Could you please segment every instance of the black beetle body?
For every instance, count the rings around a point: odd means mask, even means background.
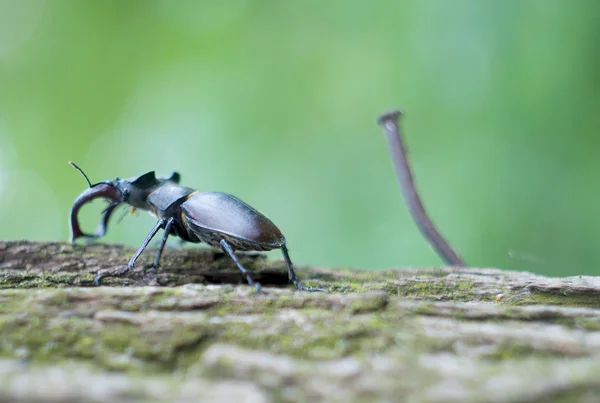
[[[71,241],[81,237],[95,238],[105,234],[110,216],[116,207],[122,203],[128,204],[134,208],[148,211],[158,219],[156,224],[132,258],[126,268],[116,273],[100,273],[93,282],[98,285],[103,278],[124,275],[134,266],[137,259],[160,229],[164,229],[163,237],[154,261],[154,267],[158,266],[161,255],[169,235],[174,235],[185,241],[194,243],[203,242],[212,247],[220,249],[230,256],[250,284],[260,289],[260,285],[254,282],[235,254],[235,250],[248,251],[268,251],[274,249],[281,249],[288,269],[289,281],[301,290],[322,291],[317,288],[303,286],[299,281],[294,271],[286,245],[286,239],[276,225],[264,215],[241,200],[227,193],[213,192],[201,192],[179,185],[180,175],[175,172],[168,178],[157,178],[153,171],[132,179],[117,179],[92,185],[78,166],[70,163],[82,173],[90,186],[76,198],[70,211]],[[95,234],[91,235],[81,232],[77,218],[78,211],[83,204],[100,197],[110,200],[110,204],[104,211],[102,220]]]

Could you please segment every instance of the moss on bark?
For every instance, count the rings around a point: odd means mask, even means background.
[[[371,272],[303,267],[297,270],[306,283],[331,290],[327,293],[299,292],[286,283],[288,277],[282,262],[246,255],[242,261],[265,286],[264,293],[256,296],[227,258],[208,250],[172,250],[149,286],[141,266],[129,277],[107,282],[108,286],[92,287],[90,282],[99,270],[116,269],[133,250],[113,245],[74,246],[60,243],[0,242],[0,356],[0,399],[15,401],[186,401],[246,399],[250,401],[353,401],[394,400],[443,402],[558,401],[586,401],[600,392],[596,374],[600,368],[600,312],[597,308],[600,282],[593,277],[553,278],[493,269],[402,269]],[[25,378],[30,388],[21,388]]]

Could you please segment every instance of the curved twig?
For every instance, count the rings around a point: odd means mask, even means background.
[[[386,137],[391,158],[399,184],[407,205],[417,225],[421,232],[433,247],[439,255],[447,264],[457,266],[466,266],[466,264],[457,254],[436,229],[426,213],[414,184],[414,180],[408,162],[406,149],[402,141],[401,132],[399,127],[398,120],[401,115],[401,111],[395,110],[384,114],[378,119],[378,123],[382,128]]]

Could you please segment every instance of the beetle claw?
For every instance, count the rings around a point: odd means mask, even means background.
[[[99,273],[95,278],[93,282],[94,287],[95,286],[99,286],[102,279],[106,277],[107,277],[106,273]]]
[[[103,279],[109,277],[118,277],[123,275],[130,271],[130,270],[135,266],[131,264],[126,267],[116,272],[103,272],[98,274],[94,280],[93,283],[95,286],[99,286],[102,280]]]
[[[145,274],[142,280],[143,284],[148,285],[158,285],[156,278],[156,274],[154,270],[152,269]]]
[[[319,292],[324,292],[329,293],[329,291],[328,290],[316,287],[308,287],[303,285],[299,280],[295,279],[295,281],[292,281],[293,283],[299,291]]]
[[[297,289],[302,291],[317,292],[322,292],[329,293],[329,290],[324,289],[316,287],[311,287],[301,286],[296,288],[299,288]]]
[[[148,280],[147,279],[151,280],[155,278],[156,276],[156,269],[160,266],[157,266],[153,264],[148,264],[144,266],[147,270],[144,275],[144,280]]]
[[[260,295],[264,293],[262,290],[262,285],[258,282],[254,282],[254,286],[256,290],[255,293],[255,295]]]

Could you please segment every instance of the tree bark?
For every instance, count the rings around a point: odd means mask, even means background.
[[[0,354],[0,401],[35,402],[202,401],[373,401],[458,402],[595,401],[600,393],[600,280],[594,277],[549,278],[528,273],[476,268],[434,268],[367,271],[298,267],[298,274],[305,284],[329,289],[329,293],[299,292],[287,284],[287,272],[282,261],[270,261],[259,255],[243,255],[242,262],[264,287],[264,294],[255,295],[230,259],[218,252],[201,248],[167,250],[155,276],[149,276],[144,266],[154,258],[149,251],[128,277],[107,279],[103,287],[91,286],[97,271],[123,268],[134,250],[120,245],[91,244],[86,246],[22,241],[0,241]]]

